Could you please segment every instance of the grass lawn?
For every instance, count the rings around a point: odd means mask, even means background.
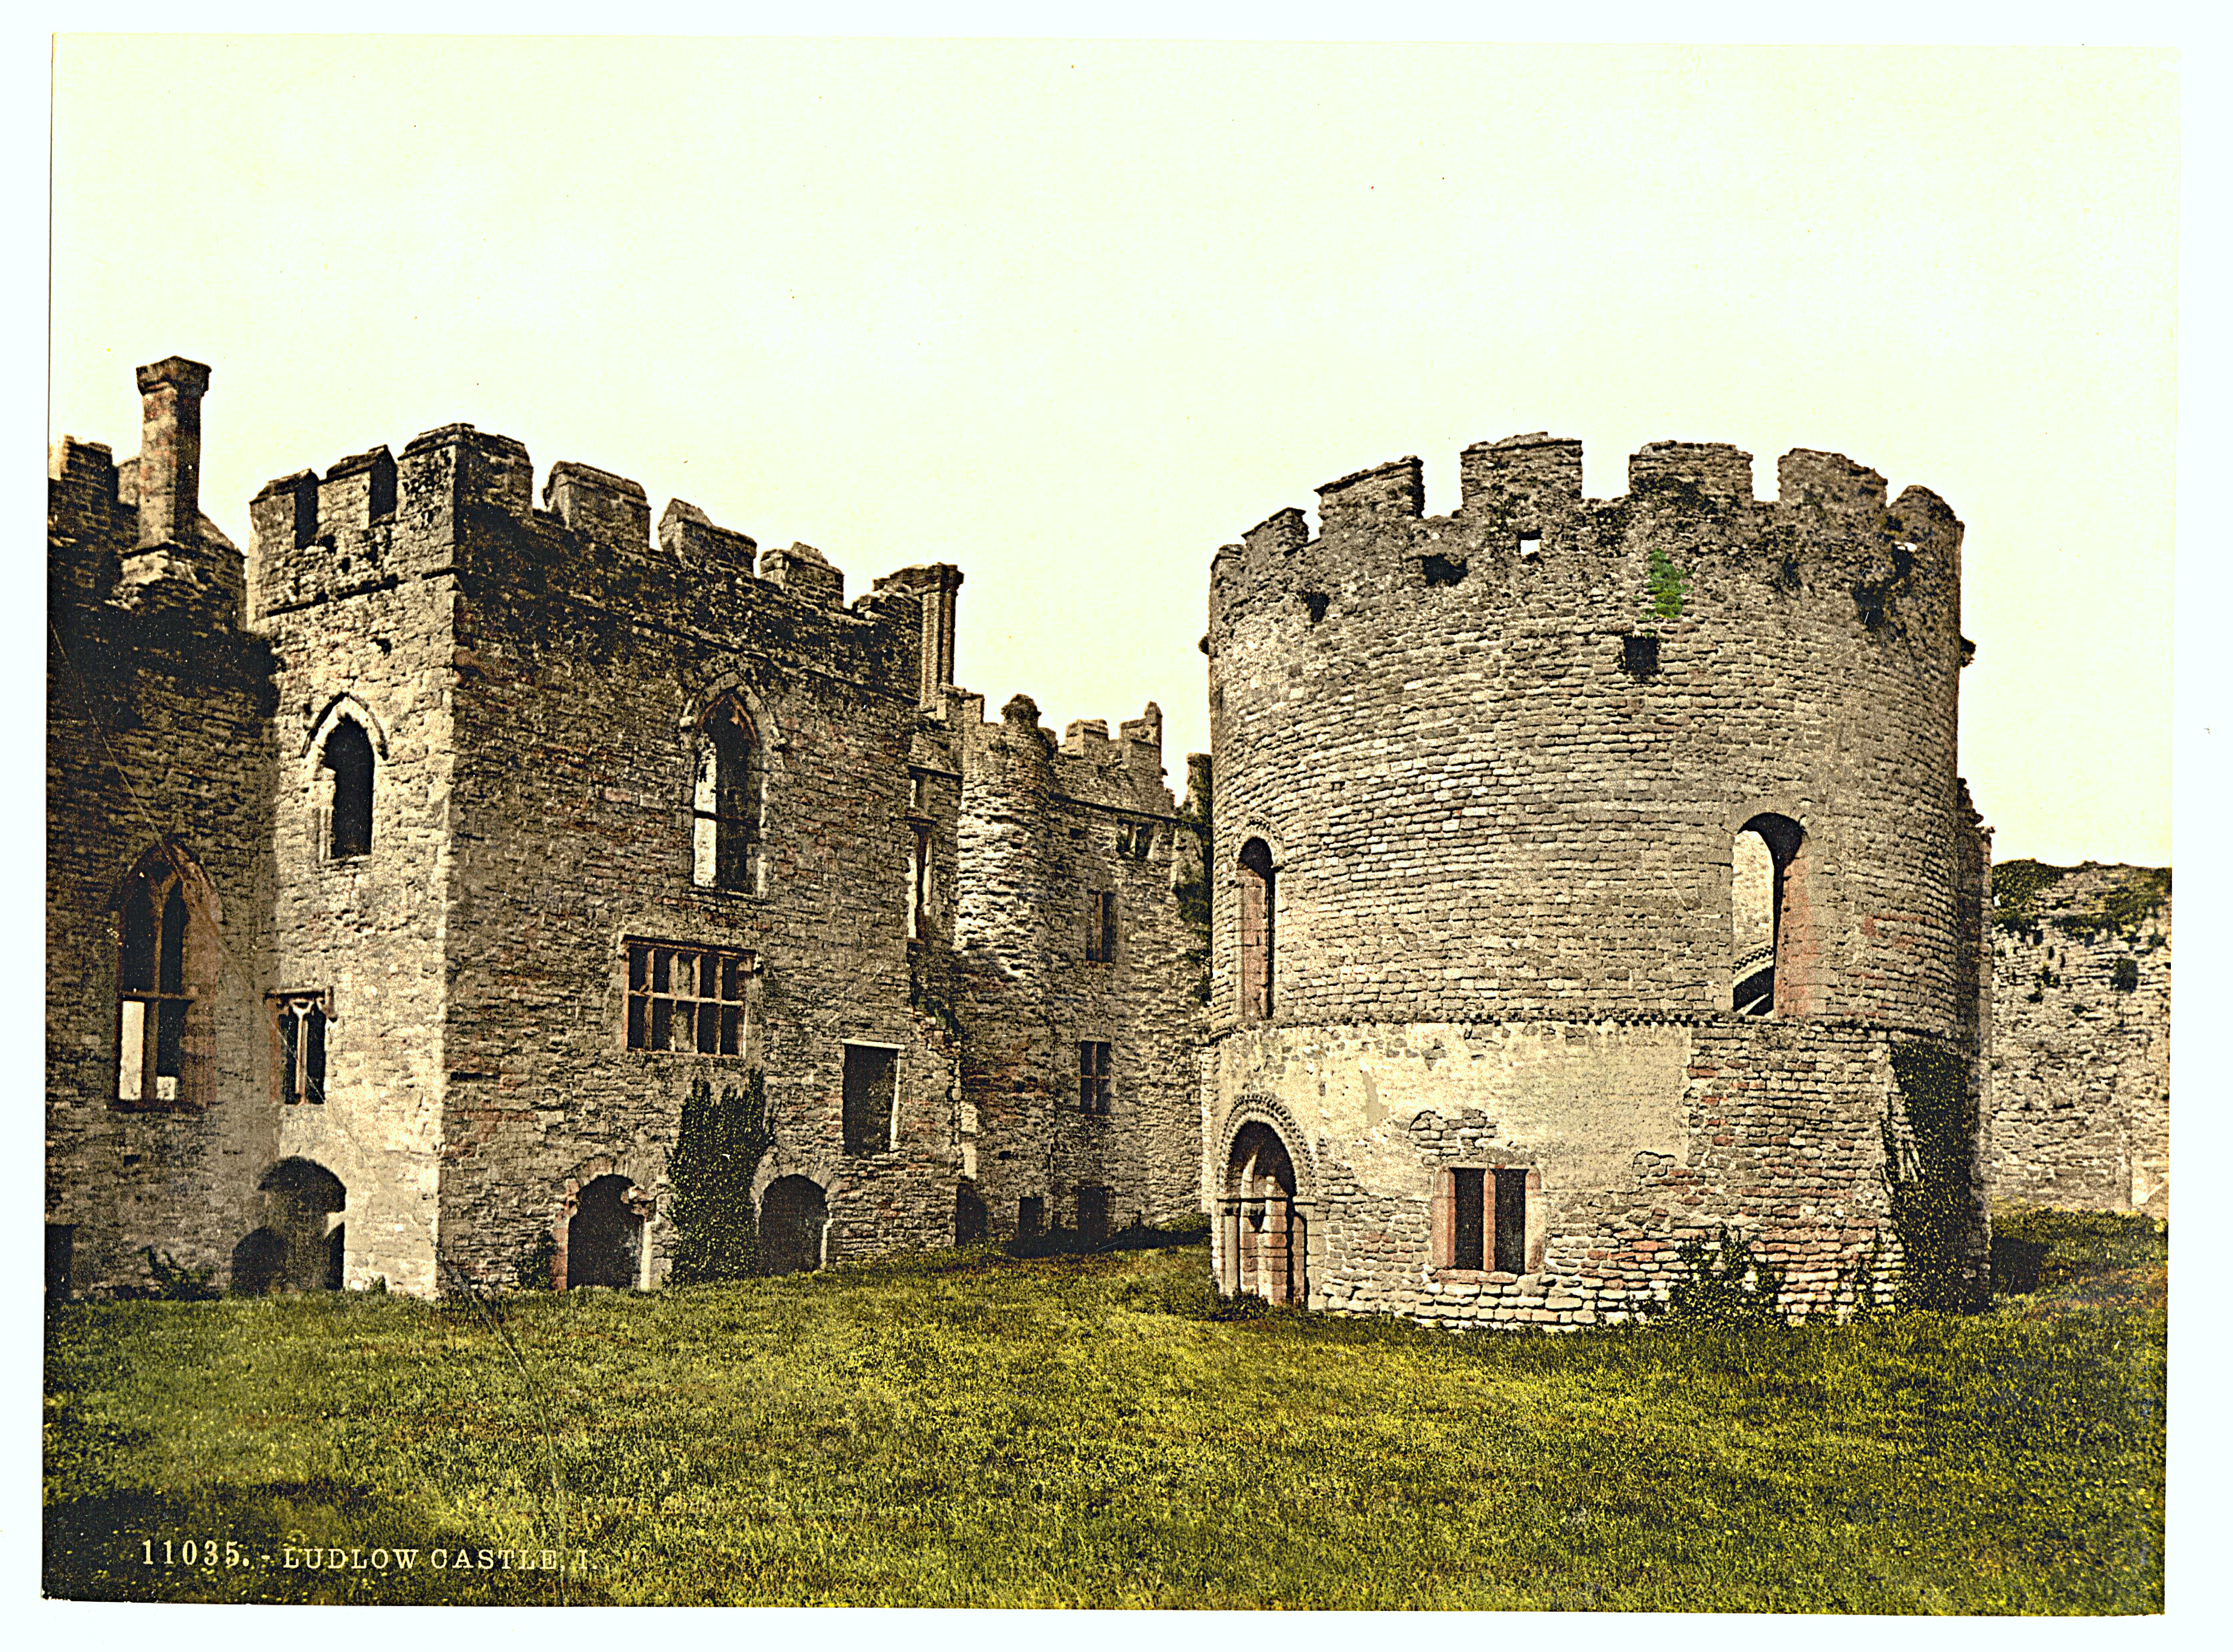
[[[1398,1324],[1285,1312],[1217,1319],[1201,1248],[1023,1261],[971,1252],[733,1285],[427,1304],[375,1295],[58,1305],[47,1318],[45,1590],[62,1597],[173,1600],[1541,1609],[2136,1613],[2162,1609],[2167,1272],[2163,1226],[2145,1219],[2001,1212],[2002,1260],[2038,1284],[1975,1317],[1892,1314],[1848,1324],[1455,1337]]]

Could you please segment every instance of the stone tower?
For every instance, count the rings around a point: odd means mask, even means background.
[[[1780,498],[1753,498],[1750,456],[1721,445],[1656,443],[1631,457],[1624,498],[1584,499],[1580,443],[1533,435],[1467,449],[1456,512],[1424,517],[1419,461],[1403,459],[1321,488],[1319,531],[1283,510],[1214,559],[1208,647],[1218,833],[1203,1174],[1225,1289],[1439,1321],[1581,1324],[1626,1317],[1670,1288],[1682,1246],[1741,1237],[1781,1270],[1787,1308],[1846,1307],[1897,1285],[1951,1298],[1976,1290],[1985,1252],[1979,1093],[1989,1003],[1982,919],[1989,842],[1956,775],[1961,525],[1936,495],[1913,487],[1888,505],[1883,478],[1838,455],[1796,450],[1779,461]]]

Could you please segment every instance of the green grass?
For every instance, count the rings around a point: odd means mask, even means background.
[[[1442,1607],[1933,1612],[2150,1612],[2163,1603],[2165,1235],[2146,1219],[2002,1212],[2003,1232],[2045,1246],[2039,1290],[1974,1317],[1884,1316],[1852,1324],[1457,1337],[1394,1324],[1282,1312],[1217,1319],[1200,1248],[1088,1259],[948,1255],[745,1285],[433,1304],[376,1296],[59,1306],[47,1320],[46,1590],[101,1598],[1375,1608]],[[563,1550],[562,1571],[431,1570],[434,1550]],[[243,1566],[146,1565],[142,1544],[194,1540],[236,1544]],[[288,1545],[363,1549],[367,1570],[286,1569]],[[372,1548],[420,1550],[413,1571],[369,1570]]]

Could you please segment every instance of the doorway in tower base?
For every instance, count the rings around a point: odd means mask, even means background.
[[[641,1283],[643,1219],[629,1200],[635,1186],[626,1176],[610,1174],[596,1177],[580,1190],[567,1230],[566,1285],[569,1289],[591,1286],[630,1289]]]
[[[1308,1301],[1308,1227],[1306,1213],[1298,1202],[1296,1173],[1292,1155],[1278,1131],[1267,1123],[1252,1121],[1237,1131],[1228,1154],[1219,1217],[1221,1226],[1221,1289],[1226,1295],[1256,1295],[1275,1304],[1302,1305]]]

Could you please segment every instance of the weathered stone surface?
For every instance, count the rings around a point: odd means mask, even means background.
[[[189,536],[205,369],[174,361],[142,373],[149,424],[129,490],[104,448],[66,442],[51,462],[49,796],[49,1226],[68,1232],[70,1288],[110,1290],[146,1279],[145,1246],[226,1281],[244,1240],[258,1272],[297,1283],[325,1278],[324,1257],[274,1263],[274,1246],[323,1246],[337,1227],[340,1283],[418,1292],[566,1278],[572,1220],[593,1182],[604,1254],[635,1256],[645,1285],[667,1270],[667,1159],[692,1083],[732,1086],[761,1071],[776,1139],[755,1187],[819,1188],[805,1261],[953,1242],[963,1185],[984,1174],[998,1233],[1025,1189],[1075,1223],[1079,1187],[1105,1189],[1110,1219],[1169,1218],[1191,1206],[1198,1137],[1188,978],[1170,888],[1173,803],[1162,784],[1160,713],[1058,756],[1033,728],[1004,742],[951,684],[957,569],[905,569],[847,608],[842,573],[811,546],[768,552],[677,502],[653,540],[644,489],[589,465],[557,464],[535,510],[532,460],[519,442],[455,425],[272,483],[257,496],[247,562],[206,523]],[[225,967],[192,1001],[212,1001],[211,1079],[189,1105],[125,1111],[116,1096],[120,889],[133,865],[166,842],[207,881]],[[632,941],[740,957],[744,1032],[734,1053],[629,1047]],[[705,715],[726,696],[750,727],[758,806],[743,874],[713,877],[699,847]],[[324,1006],[322,1098],[282,1097],[277,995]],[[849,1145],[844,1125],[847,1045],[896,1051],[890,1120]],[[346,720],[372,750],[369,852],[346,847],[328,744]],[[1086,968],[1074,954],[1088,888],[1119,894],[1117,959]],[[1117,1055],[1110,1115],[1081,1113],[1077,1040],[1111,1042]],[[154,538],[127,492],[169,512]]]
[[[2064,1207],[2168,1213],[2169,1059],[2172,920],[2170,869],[2089,864],[2063,868],[2016,862],[2000,868],[1993,932],[1995,1018],[1992,1076],[1993,1157],[1995,1197]]]
[[[1201,1195],[1218,1208],[1217,1266],[1230,1289],[1271,1215],[1302,1230],[1311,1304],[1488,1324],[1630,1314],[1668,1289],[1679,1244],[1728,1228],[1787,1269],[1787,1305],[1842,1309],[1888,1287],[1901,1265],[1885,1185],[1887,1143],[1910,1138],[1891,1055],[1916,1040],[1955,1051],[1969,1074],[1969,1150],[1989,1005],[1982,915],[1988,843],[1956,774],[1960,523],[1920,488],[1885,506],[1880,478],[1835,454],[1791,454],[1779,503],[1753,500],[1748,457],[1722,445],[1656,443],[1633,458],[1627,498],[1582,499],[1579,444],[1536,435],[1467,449],[1458,513],[1422,517],[1413,459],[1371,468],[1322,490],[1322,532],[1283,512],[1214,560],[1208,636],[1218,838]],[[1439,1173],[1463,1167],[1528,1171],[1527,1273],[1511,1283],[1444,1267]],[[1732,898],[1739,834],[1758,816],[1787,817],[1801,843],[1783,877],[1773,1018],[1732,1014],[1744,901]],[[1253,839],[1267,849],[1273,885],[1272,1013],[1263,1020],[1242,991],[1242,852]],[[1237,1153],[1272,1129],[1293,1157],[1291,1213],[1269,1183],[1239,1188]],[[1969,1162],[1964,1257],[1982,1266],[1985,1230],[1982,1178]],[[1655,637],[1656,667],[1629,639]]]

